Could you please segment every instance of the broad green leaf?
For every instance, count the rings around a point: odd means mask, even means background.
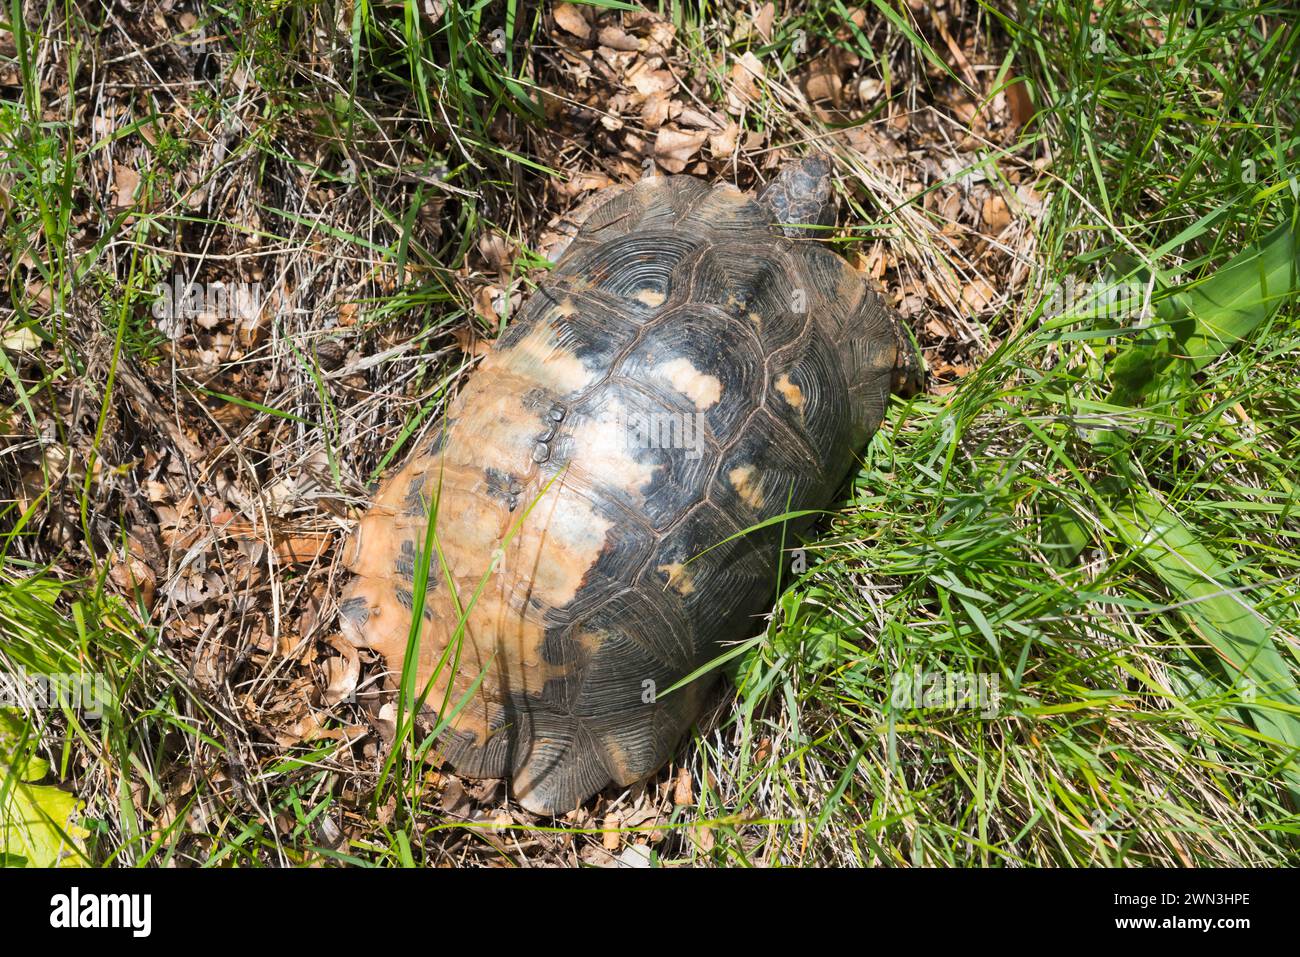
[[[1128,503],[1116,509],[1117,532],[1159,577],[1177,600],[1183,603],[1180,609],[1198,634],[1214,649],[1233,684],[1251,689],[1245,707],[1254,727],[1280,749],[1279,762],[1291,764],[1283,773],[1293,796],[1300,801],[1300,765],[1295,762],[1300,743],[1300,694],[1287,664],[1272,641],[1273,624],[1262,618],[1227,573],[1225,568],[1175,513],[1145,492],[1135,492]]]
[[[1291,222],[1284,222],[1259,244],[1243,252],[1207,280],[1191,287],[1185,294],[1185,309],[1195,323],[1192,335],[1182,343],[1182,355],[1187,358],[1195,369],[1200,369],[1243,341],[1285,301],[1297,294],[1298,239]]]
[[[1205,280],[1156,303],[1156,322],[1111,361],[1109,371],[1115,388],[1107,402],[1120,406],[1135,405],[1155,391],[1176,392],[1189,383],[1189,372],[1200,369],[1245,340],[1272,315],[1279,306],[1300,289],[1300,255],[1295,224],[1288,219],[1257,244],[1248,247]],[[1090,540],[1089,532],[1076,515],[1059,509],[1042,516],[1044,545],[1049,559],[1060,568],[1072,564]],[[1121,271],[1136,272],[1132,262],[1120,263]],[[1111,437],[1103,433],[1097,441],[1107,442]]]
[[[1156,323],[1139,339],[1134,341],[1112,361],[1110,371],[1116,388],[1111,401],[1135,405],[1160,382],[1172,365],[1184,365],[1198,371],[1245,340],[1288,298],[1295,296],[1300,284],[1297,280],[1300,257],[1295,226],[1286,220],[1260,242],[1245,249],[1210,276],[1176,294],[1156,301]]]
[[[0,711],[0,862],[3,866],[56,867],[82,867],[85,854],[80,842],[90,833],[76,823],[84,806],[73,795],[56,787],[36,783],[48,775],[49,767],[45,761],[29,756],[21,746],[23,722],[12,714]]]

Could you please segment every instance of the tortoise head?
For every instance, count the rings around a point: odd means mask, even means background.
[[[831,162],[825,155],[816,155],[793,161],[782,167],[774,178],[759,193],[758,200],[772,211],[773,222],[779,225],[785,235],[793,238],[813,236],[816,231],[809,226],[834,226],[836,217],[836,206],[831,180]]]

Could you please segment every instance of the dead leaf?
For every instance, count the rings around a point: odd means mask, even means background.
[[[695,156],[708,139],[710,134],[706,131],[688,132],[662,127],[658,132],[654,147],[655,159],[661,167],[670,173],[676,174],[684,171],[687,165]]]
[[[649,130],[658,130],[670,117],[671,109],[674,104],[669,94],[662,92],[656,92],[647,97],[641,111],[642,123]]]
[[[487,231],[480,235],[478,242],[478,250],[490,267],[501,276],[507,276],[513,271],[513,258],[511,246],[504,236],[494,231]]]
[[[323,700],[328,707],[353,698],[360,676],[360,663],[357,649],[338,634],[332,634],[326,639],[329,645],[340,652],[341,657],[328,659],[325,664],[327,687],[323,695]]]
[[[670,92],[676,89],[677,81],[671,72],[665,69],[658,69],[661,63],[660,58],[647,58],[639,61],[632,69],[628,70],[625,78],[637,92],[647,96],[657,92]]]
[[[602,826],[605,830],[602,836],[602,846],[607,850],[613,851],[618,849],[622,842],[622,836],[620,832],[616,830],[620,825],[618,820],[615,816],[611,815],[605,818]]]
[[[40,346],[42,341],[39,335],[29,326],[24,326],[11,330],[7,329],[0,333],[0,348],[14,353],[33,350]]]
[[[728,110],[735,114],[741,113],[745,107],[758,101],[760,95],[757,81],[765,79],[765,67],[752,52],[748,51],[734,63],[729,74],[726,96]]]
[[[1012,76],[1009,80],[1005,91],[1007,95],[1008,106],[1012,123],[1017,130],[1025,126],[1033,116],[1033,106],[1029,94],[1026,80]]]
[[[133,555],[124,561],[117,561],[110,571],[110,577],[125,595],[137,596],[146,611],[152,607],[155,595],[156,577],[152,569],[142,560]]]
[[[721,123],[714,116],[693,108],[685,107],[680,110],[678,118],[679,125],[701,129],[705,129],[716,133],[722,129]]]
[[[1001,233],[1011,221],[1007,205],[1000,195],[994,194],[986,199],[982,205],[981,212],[981,217],[987,229],[995,235]]]
[[[136,191],[141,181],[139,173],[134,169],[128,166],[120,164],[115,167],[114,176],[114,196],[113,205],[120,209],[126,209],[132,205]]]
[[[462,323],[452,328],[452,334],[458,345],[465,354],[472,357],[487,355],[492,349],[492,341],[478,334],[477,329],[470,323]]]
[[[591,34],[591,28],[580,10],[573,4],[565,2],[557,5],[553,12],[555,22],[564,30],[584,40],[588,39]]]
[[[449,781],[440,798],[440,807],[447,814],[458,816],[464,816],[472,807],[472,802],[466,794],[464,787],[460,780],[453,777]]]
[[[613,25],[602,27],[598,34],[598,42],[603,46],[617,51],[628,52],[638,52],[642,47],[642,42],[619,28]]]
[[[672,22],[649,11],[644,11],[644,16],[649,18],[650,26],[646,51],[657,53],[661,55],[668,53],[674,45],[676,28]],[[629,22],[634,15],[629,13]]]
[[[715,843],[714,834],[712,828],[706,826],[699,825],[691,827],[691,835],[693,840],[701,852],[706,853],[712,850]]]
[[[962,291],[962,300],[977,313],[986,309],[995,297],[996,293],[993,287],[986,280],[978,279],[966,285]]]
[[[805,94],[812,103],[828,102],[837,107],[840,105],[843,82],[839,73],[827,58],[823,57],[813,63],[803,84]]]
[[[673,803],[677,806],[691,806],[694,802],[693,783],[690,771],[685,768],[680,768],[674,782]]]
[[[710,135],[709,140],[709,148],[714,157],[718,159],[729,159],[736,153],[740,131],[740,126],[732,120],[721,132]]]

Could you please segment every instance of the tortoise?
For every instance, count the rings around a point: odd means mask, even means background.
[[[609,785],[630,786],[659,769],[709,702],[710,675],[671,688],[718,656],[726,643],[757,633],[774,597],[782,537],[802,530],[809,516],[757,525],[786,514],[830,505],[860,450],[882,422],[889,392],[918,389],[923,366],[899,320],[847,261],[809,240],[813,228],[835,222],[830,162],[818,155],[785,165],[757,196],[688,176],[646,178],[595,208],[413,458],[382,484],[344,551],[353,575],[339,603],[341,627],[348,641],[384,656],[391,686],[403,668],[416,607],[422,620],[413,667],[426,712],[453,717],[436,742],[436,754],[468,778],[510,778],[517,802],[541,816],[566,814]]]

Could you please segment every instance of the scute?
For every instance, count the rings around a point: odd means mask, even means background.
[[[565,469],[571,478],[642,518],[658,532],[679,518],[684,507],[704,495],[719,448],[705,420],[684,397],[672,395],[620,376],[574,405],[571,428],[555,443],[553,467]]]
[[[826,507],[857,451],[880,422],[900,347],[887,309],[843,259],[806,242],[792,242],[772,226],[770,209],[729,187],[712,188],[688,176],[645,180],[596,210],[410,461],[384,483],[345,554],[354,577],[340,598],[340,625],[350,641],[384,655],[392,682],[402,667],[429,516],[436,510],[436,549],[430,556],[415,671],[432,710],[467,702],[439,743],[439,755],[468,776],[510,776],[520,803],[537,813],[564,813],[612,782],[627,785],[659,768],[704,705],[714,674],[665,695],[666,689],[760,627],[780,570],[782,526],[744,531],[783,512]]]
[[[730,441],[759,401],[764,377],[763,347],[754,331],[715,306],[690,302],[661,315],[632,348],[618,368],[618,375],[675,398],[700,417],[714,441],[720,445]]]
[[[659,230],[634,233],[603,244],[571,251],[557,266],[557,275],[626,301],[654,308],[664,304],[674,293],[681,280],[677,267],[702,245],[703,240],[674,230]]]

